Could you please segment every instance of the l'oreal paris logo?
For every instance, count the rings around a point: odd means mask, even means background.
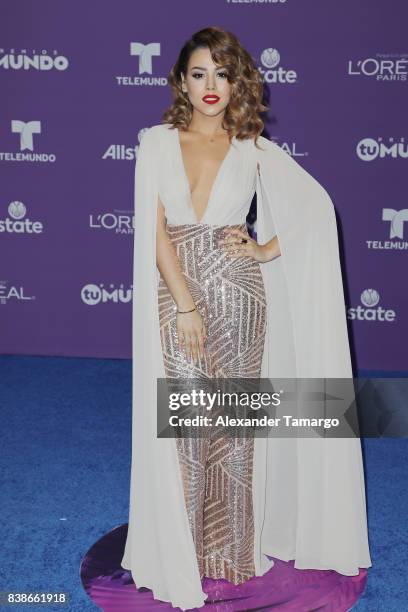
[[[124,234],[126,235],[133,234],[134,228],[134,218],[133,211],[116,211],[112,212],[108,212],[92,214],[89,215],[89,227],[93,229],[110,231],[116,234]]]
[[[396,318],[396,314],[394,310],[385,308],[379,305],[380,297],[377,290],[370,288],[363,291],[360,296],[360,300],[362,304],[354,308],[348,308],[347,315],[350,320],[368,321],[393,322]]]
[[[359,141],[356,146],[356,152],[359,159],[363,161],[369,162],[374,160],[387,158],[398,159],[408,159],[408,147],[404,137],[397,139],[391,137],[386,140],[379,136],[377,139],[366,137]]]
[[[295,142],[289,143],[288,142],[280,143],[276,141],[276,145],[277,144],[287,153],[292,157],[305,157],[309,155],[309,153],[307,152],[302,152],[298,150],[297,149],[297,145]]]
[[[24,294],[25,289],[23,285],[17,286],[18,285],[9,284],[5,281],[0,280],[0,304],[5,305],[11,300],[22,301],[20,302],[26,301],[35,300],[35,296],[28,296]]]
[[[353,60],[349,60],[347,66],[348,76],[373,78],[378,81],[386,82],[403,81],[407,81],[408,65],[408,54],[400,54],[394,53],[382,54],[378,53],[375,57],[370,57],[362,59]]]

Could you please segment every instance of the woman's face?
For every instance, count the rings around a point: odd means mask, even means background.
[[[215,116],[224,111],[228,104],[230,99],[231,85],[228,81],[226,69],[216,66],[212,59],[209,48],[198,48],[191,54],[189,62],[186,76],[182,75],[182,85],[183,91],[187,91],[189,99],[195,110],[208,116]]]

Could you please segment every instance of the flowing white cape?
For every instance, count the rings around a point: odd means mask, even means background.
[[[157,159],[159,152],[158,130],[151,128],[144,133],[139,149],[135,173],[135,211],[133,301],[133,398],[132,455],[128,536],[121,566],[131,570],[135,585],[152,589],[154,597],[184,610],[204,605],[207,595],[202,589],[191,532],[185,507],[183,488],[174,438],[157,438],[156,379],[165,377],[160,338],[157,299],[156,234],[158,190]],[[328,194],[316,180],[275,143],[260,136],[258,142],[263,150],[256,152],[261,175],[257,175],[257,240],[262,245],[277,233],[282,256],[261,265],[266,290],[268,322],[261,376],[265,378],[293,377],[304,378],[351,378],[352,374],[334,206]],[[371,567],[367,533],[364,482],[360,439],[295,438],[269,439],[256,438],[253,477],[253,500],[255,523],[255,562],[257,575],[263,575],[273,564],[264,554],[287,560],[295,559],[295,568],[333,569],[345,575],[357,575],[360,567]]]

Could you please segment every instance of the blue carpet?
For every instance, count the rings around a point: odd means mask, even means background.
[[[28,591],[67,592],[71,600],[69,611],[97,610],[83,590],[79,575],[80,563],[87,550],[105,533],[128,520],[131,434],[131,360],[111,360],[16,356],[0,356],[0,397],[2,432],[2,502],[1,591]],[[408,563],[406,527],[408,500],[406,483],[407,463],[407,441],[395,439],[364,439],[363,445],[366,474],[370,544],[373,563],[364,595],[353,610],[375,612],[400,612],[407,608],[406,568]],[[44,610],[43,606],[29,606],[20,609]],[[380,377],[390,373],[375,373]],[[365,371],[360,376],[372,375]]]

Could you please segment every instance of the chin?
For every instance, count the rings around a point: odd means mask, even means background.
[[[200,104],[200,110],[205,114],[213,115],[218,114],[224,110],[227,107],[218,103],[214,105],[209,105],[204,102]]]

